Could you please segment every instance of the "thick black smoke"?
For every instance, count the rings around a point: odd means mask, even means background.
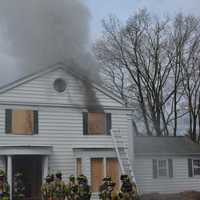
[[[87,70],[91,59],[88,55],[89,47],[89,27],[90,13],[86,6],[78,0],[0,0],[0,68],[1,72],[0,77],[0,83],[2,86],[2,82],[8,82],[14,78],[33,72],[40,68],[50,66],[59,62],[65,63],[69,66],[69,60],[73,60],[75,62],[79,62],[79,65]],[[89,71],[95,70],[97,69],[90,69]],[[95,68],[94,64],[91,68]]]

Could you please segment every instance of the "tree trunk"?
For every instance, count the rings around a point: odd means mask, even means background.
[[[194,113],[193,116],[193,126],[192,135],[192,139],[195,143],[197,140],[196,134],[197,136],[196,131],[197,121],[197,117]]]

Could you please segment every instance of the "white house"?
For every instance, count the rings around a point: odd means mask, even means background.
[[[86,84],[84,78],[71,71],[61,64],[48,68],[14,82],[0,89],[0,168],[4,169],[7,173],[8,182],[12,185],[14,173],[21,172],[24,174],[24,180],[27,192],[26,199],[40,199],[40,187],[45,176],[49,173],[54,173],[58,170],[62,172],[65,182],[71,174],[85,174],[88,178],[95,196],[102,178],[107,175],[111,175],[119,186],[119,177],[121,172],[131,174],[131,164],[133,160],[133,145],[131,121],[131,110],[124,107],[123,103],[120,99],[104,88],[93,83]],[[111,137],[111,129],[114,131]]]
[[[164,193],[180,192],[190,190],[196,190],[200,191],[200,146],[183,137],[133,137],[132,120],[132,110],[124,106],[120,99],[103,87],[91,82],[90,83],[81,76],[67,68],[66,66],[60,64],[48,68],[14,82],[0,89],[0,168],[6,170],[8,181],[12,188],[13,176],[18,172],[23,172],[27,192],[26,196],[26,200],[32,199],[36,200],[40,200],[40,189],[42,182],[48,173],[55,173],[57,170],[62,172],[65,182],[71,174],[79,175],[81,172],[87,176],[93,192],[93,199],[96,199],[96,193],[103,177],[110,174],[119,187],[119,177],[121,173],[128,173],[136,182],[138,188],[141,193],[159,192]]]
[[[177,193],[185,191],[200,191],[200,145],[193,142],[187,137],[183,137],[135,137],[134,141],[135,147],[135,153],[134,168],[135,176],[137,183],[139,189],[141,193],[152,193],[156,192],[163,193]]]

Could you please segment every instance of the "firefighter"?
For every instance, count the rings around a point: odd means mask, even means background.
[[[120,179],[122,183],[119,194],[118,195],[119,199],[124,200],[137,200],[138,198],[137,194],[136,185],[132,183],[131,182],[128,176],[129,175],[121,175]]]
[[[51,183],[55,182],[54,181],[54,174],[52,174],[50,175],[51,179]]]
[[[52,200],[53,194],[53,189],[52,178],[49,174],[46,178],[46,182],[42,185],[41,190],[42,196],[42,200]]]
[[[107,192],[108,190],[108,195],[106,196],[108,196],[106,200],[117,200],[118,199],[117,194],[114,190],[116,183],[115,183],[111,181],[110,183],[109,181]]]
[[[62,174],[61,172],[57,172],[56,175],[55,179],[52,185],[53,185],[53,200],[64,200],[66,195],[66,186],[64,182],[63,180],[62,182]]]
[[[102,179],[102,183],[99,188],[99,198],[102,199],[103,199],[104,194],[107,189],[109,182],[113,181],[112,180],[111,177],[107,176],[109,177],[105,177]]]
[[[84,175],[79,175],[77,179],[78,185],[78,187],[77,200],[90,200],[91,196],[90,187],[89,188],[87,177]]]
[[[17,173],[14,175],[13,190],[13,196],[15,200],[24,200],[25,198],[25,187],[23,181],[23,174],[21,173]]]
[[[101,194],[100,199],[105,200],[116,200],[117,198],[117,196],[114,192],[114,188],[116,184],[113,182],[109,180],[104,186],[105,186],[104,190],[102,190]]]
[[[9,200],[10,198],[10,193],[9,186],[6,180],[6,176],[4,171],[2,170],[0,170],[0,200]]]
[[[78,186],[75,181],[75,176],[73,175],[72,174],[69,178],[69,183],[67,184],[66,191],[66,195],[68,200],[76,200],[78,197],[78,193],[77,195],[78,191]]]

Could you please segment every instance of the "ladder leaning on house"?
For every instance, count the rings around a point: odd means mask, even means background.
[[[126,174],[130,177],[131,181],[135,183],[136,185],[136,182],[134,173],[133,168],[130,162],[128,155],[128,147],[125,142],[123,138],[120,133],[121,132],[117,130],[111,130],[111,134],[113,142],[117,156],[121,172],[121,174]]]
[[[138,189],[136,183],[135,177],[132,166],[128,157],[128,147],[125,142],[123,138],[120,133],[120,131],[112,130],[111,129],[111,133],[112,139],[117,156],[121,173],[122,174],[127,174],[130,178],[133,183],[135,183],[137,191],[138,193]],[[93,193],[91,199],[94,200],[99,200],[99,198],[98,193]]]

